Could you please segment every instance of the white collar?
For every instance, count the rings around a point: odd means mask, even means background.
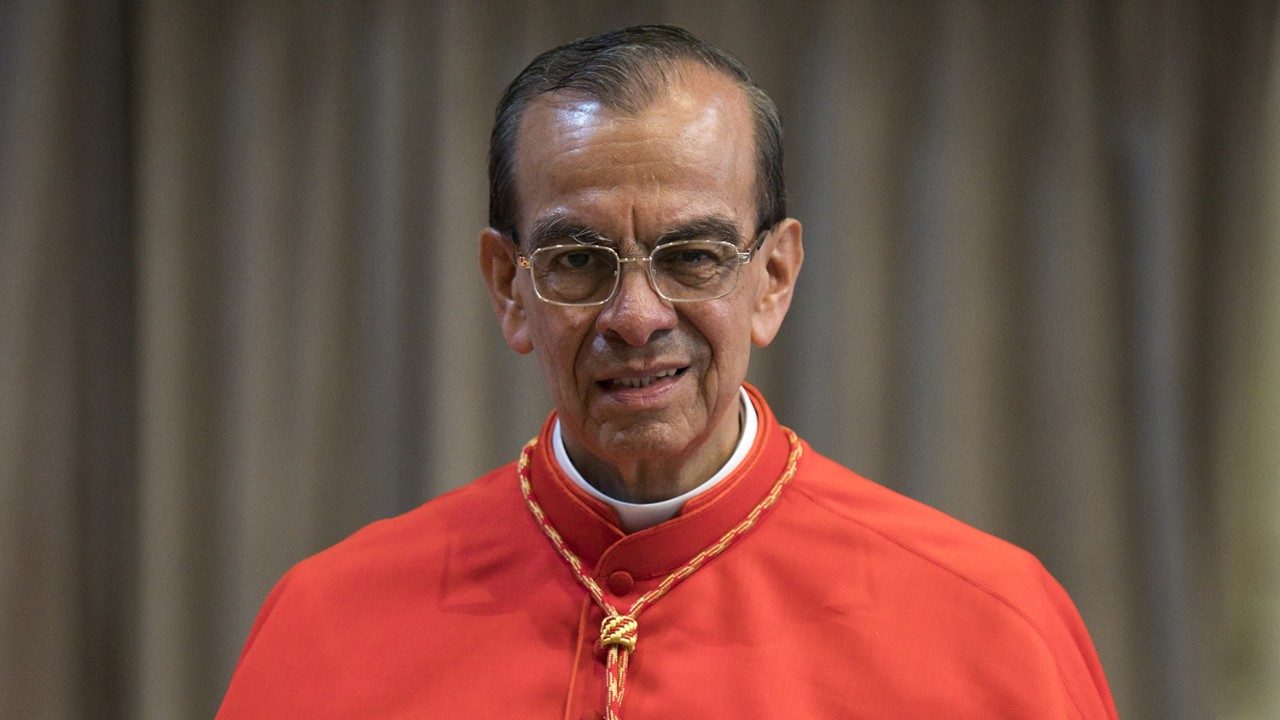
[[[758,418],[752,402],[744,389],[740,389],[743,417],[741,433],[736,448],[725,464],[707,480],[696,487],[674,498],[652,503],[631,503],[615,499],[604,494],[587,482],[574,466],[565,449],[559,419],[555,421],[552,434],[552,441],[555,458],[566,475],[577,485],[593,497],[611,506],[617,513],[623,530],[629,533],[651,527],[674,517],[687,501],[709,490],[738,466],[754,443],[757,432]]]

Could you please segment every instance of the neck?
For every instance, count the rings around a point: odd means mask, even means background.
[[[650,503],[663,501],[683,494],[703,483],[729,460],[740,438],[742,409],[739,403],[738,411],[727,416],[708,439],[688,453],[673,458],[627,457],[618,462],[610,462],[588,451],[568,432],[562,428],[565,449],[574,466],[586,481],[602,493],[617,500],[633,503]]]

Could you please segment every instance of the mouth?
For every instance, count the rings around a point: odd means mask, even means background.
[[[676,378],[683,374],[689,367],[670,368],[650,374],[613,377],[600,381],[599,384],[606,389],[611,390],[642,389],[658,383]]]

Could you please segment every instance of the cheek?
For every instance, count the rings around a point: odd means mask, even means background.
[[[700,327],[712,349],[711,370],[718,375],[714,381],[733,385],[737,376],[745,374],[751,348],[750,331],[750,320],[745,308],[739,307],[736,303],[705,317]]]
[[[552,392],[562,395],[580,393],[577,364],[587,339],[587,335],[592,325],[592,320],[568,309],[564,311],[541,314],[533,325],[535,351],[549,388]]]

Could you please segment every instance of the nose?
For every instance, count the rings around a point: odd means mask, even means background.
[[[616,293],[602,308],[596,320],[597,330],[602,333],[618,337],[631,346],[642,346],[657,334],[674,328],[679,319],[672,304],[658,295],[652,286],[648,274],[648,263],[642,262],[621,263],[619,283]]]

